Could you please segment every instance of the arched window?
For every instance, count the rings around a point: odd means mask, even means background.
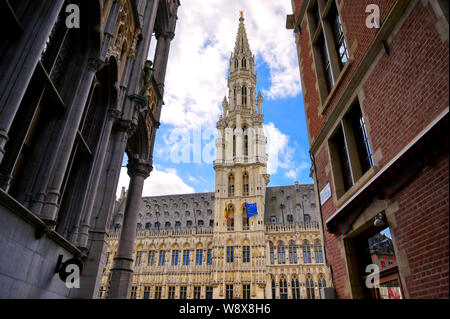
[[[320,299],[320,290],[321,288],[325,288],[326,286],[326,281],[323,274],[320,274],[318,280],[319,296]]]
[[[242,105],[247,105],[247,89],[244,85],[242,88]]]
[[[242,211],[242,226],[243,230],[249,230],[249,220],[248,220],[246,207],[244,204]]]
[[[229,205],[227,209],[227,214],[228,218],[227,225],[227,230],[230,231],[234,231],[234,207],[231,205]]]
[[[304,263],[311,263],[311,251],[309,242],[305,240],[303,243],[303,255]]]
[[[285,254],[285,248],[283,243],[281,241],[278,246],[278,264],[284,264],[286,263]]]
[[[245,172],[243,176],[243,194],[244,196],[248,196],[249,194],[249,177],[247,172]]]
[[[244,138],[244,156],[248,156],[248,151],[249,147],[248,142],[248,131],[247,127],[244,126],[243,130]]]
[[[309,273],[306,277],[306,287],[307,299],[315,299],[314,286],[314,282],[312,277]]]
[[[323,257],[322,248],[320,240],[317,240],[315,243],[315,259],[316,263],[323,263]]]
[[[300,286],[299,281],[296,275],[295,274],[292,278],[291,286],[292,290],[292,298],[295,299],[300,299]]]
[[[239,66],[239,64],[238,59],[235,59],[235,71],[237,71]]]
[[[269,250],[270,260],[270,264],[274,264],[274,247],[272,243],[270,241],[269,246]]]
[[[235,188],[233,187],[235,187],[234,182],[234,175],[232,174],[230,174],[228,178],[228,195],[229,197],[233,197],[234,195]]]
[[[297,253],[296,246],[294,242],[291,242],[289,245],[289,258],[290,264],[297,264]]]
[[[202,220],[198,220],[198,225],[199,227],[203,227],[204,225],[204,221]]]
[[[280,288],[280,299],[288,299],[287,281],[285,276],[282,276],[281,275],[279,284]]]
[[[244,69],[248,68],[247,67],[246,59],[244,57],[242,60],[242,68]]]
[[[272,275],[272,299],[276,299],[276,288],[275,279]]]

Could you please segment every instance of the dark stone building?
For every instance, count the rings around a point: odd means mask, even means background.
[[[141,198],[143,181],[152,171],[152,156],[155,137],[163,104],[164,84],[171,41],[174,37],[179,0],[145,0],[33,1],[29,0],[9,1],[0,1],[0,18],[8,23],[8,32],[0,47],[0,298],[96,298],[105,256],[105,243],[115,199],[115,193],[124,154],[129,157],[128,170],[131,181],[120,248],[116,257],[110,298],[118,298],[128,295],[130,259],[136,234],[137,200]],[[69,289],[54,271],[61,256],[63,261],[73,258],[83,261],[84,266],[79,289]],[[146,64],[152,35],[156,35],[157,42],[153,65]]]

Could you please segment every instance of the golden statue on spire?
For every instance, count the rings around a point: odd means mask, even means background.
[[[240,10],[240,17],[239,21],[243,22],[244,20],[244,11],[242,10]]]

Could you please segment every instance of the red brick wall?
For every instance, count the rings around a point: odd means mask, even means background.
[[[382,57],[368,78],[363,87],[365,98],[362,102],[363,111],[370,128],[369,134],[373,152],[381,148],[382,159],[378,166],[382,168],[440,113],[449,105],[449,44],[441,41],[435,25],[438,20],[430,4],[424,7],[421,0],[417,3],[390,44],[391,53]],[[411,298],[448,297],[448,209],[448,153],[446,158],[442,159],[434,166],[425,168],[406,188],[398,193],[392,200],[399,202],[400,210],[395,214],[398,224],[394,235],[397,247],[405,251],[412,275],[406,279]],[[354,71],[376,34],[376,30],[366,28],[365,21],[367,14],[364,10],[368,4],[377,3],[381,10],[381,23],[385,20],[395,1],[391,0],[370,1],[358,0],[345,0],[341,13],[346,33],[346,40],[350,48],[356,39],[358,46],[354,54],[355,61],[341,83],[324,116],[317,114],[320,100],[316,87],[316,75],[314,71],[309,32],[305,18],[302,24],[302,33],[297,44],[300,52],[300,61],[304,91],[305,110],[310,138],[312,142],[338,100]],[[345,269],[345,263],[337,248],[337,241],[342,239],[325,231],[328,262],[333,266],[334,283],[339,298],[351,298],[344,291],[344,280],[349,277]],[[331,171],[327,175],[324,168],[329,164],[327,147],[323,147],[315,156],[319,185],[321,190],[329,181],[333,189]],[[337,210],[332,200],[328,200],[322,207],[323,220],[325,221]],[[302,0],[295,0],[296,6],[294,13],[299,13],[297,5],[301,4]]]
[[[411,275],[405,278],[407,287],[411,298],[449,298],[449,154],[447,153],[440,158],[438,162],[431,166],[427,166],[410,184],[391,199],[399,203],[400,209],[394,214],[397,224],[393,236],[398,249],[404,251],[408,260]]]

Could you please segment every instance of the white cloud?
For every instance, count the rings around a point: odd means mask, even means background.
[[[182,194],[193,193],[195,192],[194,188],[186,184],[177,174],[176,169],[164,169],[160,170],[159,168],[155,167],[150,176],[146,180],[144,184],[143,193],[142,197],[159,196],[175,194]],[[130,180],[126,168],[122,168],[117,189],[116,196],[119,197],[123,186],[128,189]]]
[[[269,158],[267,168],[268,174],[276,174],[279,168],[286,170],[284,175],[289,178],[296,180],[300,172],[310,168],[310,164],[305,160],[305,156],[301,153],[300,160],[302,160],[298,165],[295,156],[298,144],[294,142],[294,147],[290,146],[290,137],[282,132],[271,122],[264,126],[264,131],[268,140],[267,149],[266,148]]]
[[[219,117],[221,105],[224,96],[228,91],[226,81],[230,55],[233,50],[238,26],[239,10],[245,10],[245,22],[251,48],[258,61],[266,62],[270,71],[271,88],[263,92],[266,97],[271,99],[295,96],[300,92],[299,71],[292,31],[285,29],[286,14],[292,11],[290,1],[259,0],[257,1],[243,0],[223,1],[215,0],[190,0],[180,7],[175,39],[172,44],[166,80],[165,106],[162,113],[162,123],[186,128],[199,127],[212,127]]]

